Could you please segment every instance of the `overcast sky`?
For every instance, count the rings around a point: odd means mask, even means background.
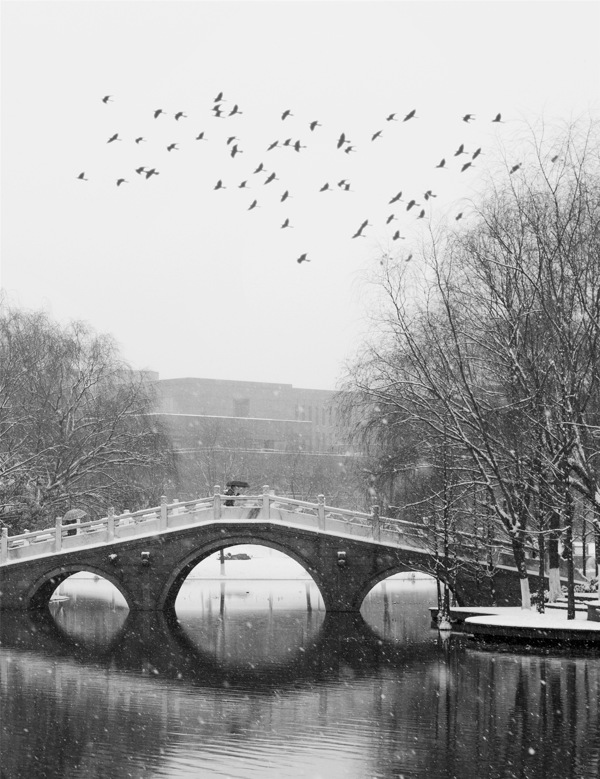
[[[190,376],[291,383],[299,387],[334,389],[344,360],[353,356],[367,328],[366,279],[384,250],[407,256],[428,226],[465,212],[490,159],[504,146],[508,164],[519,161],[518,141],[527,123],[565,121],[598,115],[600,5],[595,2],[253,2],[86,2],[3,1],[2,6],[2,286],[12,303],[28,308],[45,308],[58,320],[84,319],[100,332],[112,332],[132,367],[157,370],[162,378]],[[219,118],[212,109],[219,92],[224,94]],[[159,171],[149,178],[136,167]],[[337,148],[342,132],[351,141]],[[468,154],[453,157],[461,143]],[[401,190],[402,200],[388,203]],[[491,122],[500,111],[503,123]],[[365,219],[369,224],[353,239]]]

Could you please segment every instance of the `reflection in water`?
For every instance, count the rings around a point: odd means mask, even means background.
[[[458,634],[444,641],[430,628],[427,606],[436,601],[432,586],[390,583],[366,601],[362,615],[325,615],[311,590],[312,611],[307,611],[304,584],[300,588],[301,609],[297,603],[297,582],[290,584],[292,608],[283,608],[284,584],[262,583],[244,592],[217,584],[195,583],[196,610],[182,610],[180,620],[168,625],[162,615],[78,609],[74,617],[65,603],[55,621],[51,615],[2,614],[0,668],[2,703],[2,777],[23,777],[232,777],[241,778],[353,777],[450,779],[454,777],[545,779],[549,777],[597,779],[600,767],[600,661],[597,657],[482,650]],[[261,609],[252,601],[265,598]]]

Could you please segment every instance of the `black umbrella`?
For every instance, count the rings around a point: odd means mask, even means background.
[[[247,488],[249,487],[249,483],[245,481],[235,480],[231,480],[229,481],[228,481],[226,486],[231,487]]]

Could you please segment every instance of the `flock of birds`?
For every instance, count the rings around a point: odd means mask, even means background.
[[[385,219],[386,227],[398,220],[396,213],[401,206],[419,221],[427,216],[427,210],[421,199],[427,203],[437,196],[431,188],[417,195],[403,198],[403,191],[395,192],[387,202],[390,212]],[[474,162],[483,152],[480,146],[472,152],[465,151],[465,144],[461,143],[451,156],[443,157],[432,168],[440,170],[448,169],[448,162],[455,158],[459,161],[460,173],[466,173],[474,167]],[[210,111],[215,120],[230,120],[244,113],[236,102],[230,108],[222,91],[214,98]],[[274,139],[263,148],[265,156],[276,149],[288,149],[299,155],[309,147],[299,138]],[[380,141],[384,133],[385,123],[405,123],[419,120],[415,108],[405,114],[389,113],[382,122],[382,128],[375,131],[370,137],[370,144]],[[336,182],[324,181],[317,190],[318,194],[330,191],[353,192],[350,179],[342,178]],[[279,181],[275,171],[266,167],[262,160],[252,167],[251,176],[264,176],[263,187]],[[334,143],[336,153],[350,156],[358,150],[345,132],[341,132]],[[234,159],[245,152],[239,138],[233,133],[226,134],[225,145],[230,157]],[[160,176],[161,172],[156,166],[143,165],[133,169],[136,175],[147,180]],[[354,239],[365,237],[365,232],[372,224],[367,217],[349,238]],[[312,138],[323,126],[317,119],[306,122],[306,130]],[[164,109],[158,108],[148,114],[155,121],[164,121],[169,115]],[[284,109],[280,115],[281,129],[286,128],[286,121],[294,116],[291,109]],[[177,124],[182,124],[189,118],[184,111],[179,110],[172,115]],[[124,141],[119,132],[115,132],[107,138],[106,144],[114,144]],[[166,144],[166,150],[169,154],[180,151],[179,141]],[[244,178],[237,185],[237,190],[251,189],[250,178]],[[207,131],[203,130],[193,137],[196,142],[208,142]],[[476,116],[470,112],[460,117],[466,125],[476,121]],[[392,241],[403,240],[400,230],[392,227],[390,237]],[[214,192],[228,188],[223,179],[218,179],[213,186]],[[124,174],[116,178],[116,186],[120,187],[130,183]],[[131,139],[138,147],[148,141],[143,134]],[[292,196],[286,188],[279,196],[280,203],[285,203]],[[300,264],[311,261],[307,252],[303,252],[295,261]],[[500,112],[487,121],[496,124],[504,123]],[[115,101],[113,95],[105,95],[100,100],[107,106]],[[294,227],[287,216],[280,225],[280,230]],[[257,197],[248,204],[247,210],[252,211],[260,206]],[[520,169],[522,163],[516,163],[509,170],[511,176]],[[83,170],[76,178],[82,181],[89,181]],[[463,218],[462,210],[453,217],[457,221]],[[411,254],[404,258],[407,262],[412,258]]]

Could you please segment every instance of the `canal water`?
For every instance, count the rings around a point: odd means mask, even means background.
[[[185,584],[176,603],[178,621],[169,625],[161,615],[129,614],[119,594],[105,580],[82,576],[64,582],[48,614],[0,614],[1,779],[117,779],[217,777],[236,779],[467,779],[597,779],[600,775],[600,657],[596,654],[481,647],[459,633],[442,639],[430,623],[428,607],[437,601],[433,581],[416,577],[388,580],[367,597],[360,616],[326,615],[317,587],[299,570],[290,570],[289,560],[226,560],[224,577],[216,557],[199,567]]]

